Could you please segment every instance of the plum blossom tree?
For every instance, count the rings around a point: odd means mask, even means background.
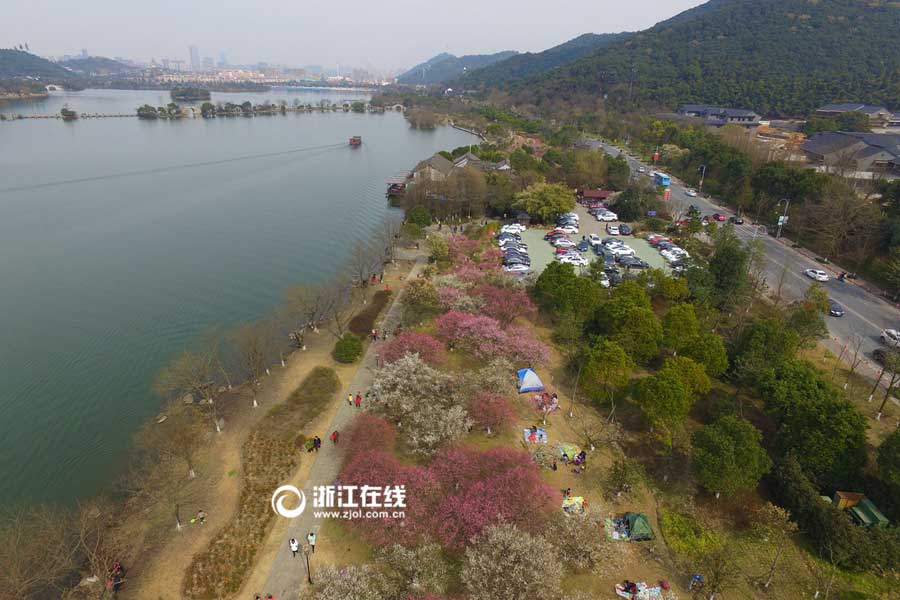
[[[387,421],[367,411],[356,416],[348,429],[341,438],[341,443],[349,457],[359,454],[376,450],[391,451],[396,443],[397,433],[395,427]]]
[[[471,398],[468,409],[469,413],[476,425],[486,430],[488,434],[510,426],[515,421],[515,414],[507,398],[503,395],[487,392],[480,392]]]
[[[472,290],[473,295],[483,300],[485,314],[497,320],[505,329],[518,317],[533,318],[536,314],[536,307],[527,294],[523,289],[507,289],[485,284],[477,287]]]
[[[403,331],[400,335],[396,336],[380,347],[378,353],[382,364],[393,363],[408,354],[416,354],[426,363],[433,366],[443,363],[445,356],[445,349],[442,343],[428,334],[412,331]]]
[[[437,337],[450,345],[471,353],[475,358],[488,359],[492,357],[501,356],[518,363],[534,364],[546,360],[549,352],[547,346],[535,339],[530,329],[523,327],[510,327],[508,331],[504,331],[497,320],[484,315],[474,315],[457,311],[450,311],[434,320]]]
[[[524,600],[530,598],[553,598],[558,594],[561,575],[561,566],[554,556],[548,556],[546,541],[542,537],[529,534],[511,524],[505,523],[490,527],[466,549],[461,576],[472,600]]]

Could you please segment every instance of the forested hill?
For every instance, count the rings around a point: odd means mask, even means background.
[[[458,78],[468,70],[484,67],[516,55],[516,51],[506,51],[487,55],[468,55],[459,57],[446,53],[440,54],[410,69],[398,77],[398,82],[404,84],[428,84],[445,83]]]
[[[103,57],[92,57],[71,59],[60,63],[64,66],[74,71],[87,74],[93,73],[106,74],[115,74],[124,73],[135,69],[115,60]]]
[[[527,53],[519,54],[485,67],[467,72],[462,79],[464,85],[469,86],[487,83],[493,85],[504,83],[527,76],[548,71],[552,69],[572,62],[584,57],[601,48],[625,39],[632,34],[623,32],[602,34],[587,33],[547,50],[537,53]]]
[[[553,101],[605,94],[619,107],[656,106],[671,109],[685,102],[699,102],[754,109],[765,116],[801,116],[829,101],[855,101],[896,107],[900,93],[900,3],[877,0],[713,0],[565,66],[537,75],[523,77],[509,82],[483,82],[488,86],[506,87],[518,101],[541,104]]]
[[[0,49],[0,78],[31,77],[56,78],[56,79],[70,77],[73,73],[57,64],[23,50],[7,49]]]

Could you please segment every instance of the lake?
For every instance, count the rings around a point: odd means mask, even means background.
[[[0,466],[0,503],[24,500],[68,502],[97,492],[116,474],[136,429],[159,411],[160,400],[151,390],[152,380],[164,363],[210,326],[227,327],[265,315],[278,305],[285,289],[292,284],[325,280],[341,268],[356,241],[371,235],[391,209],[384,196],[386,179],[437,151],[476,142],[472,136],[449,127],[427,132],[411,129],[400,114],[359,114],[338,112],[246,118],[192,119],[170,122],[132,119],[26,120],[0,123]],[[0,105],[2,113],[57,114],[64,104],[79,112],[129,113],[143,103],[166,104],[167,92],[87,90],[75,93],[53,93],[49,99]],[[274,90],[267,93],[213,94],[213,101],[338,101],[368,98],[364,93],[345,90]],[[351,135],[362,135],[363,147],[351,150],[346,143]]]

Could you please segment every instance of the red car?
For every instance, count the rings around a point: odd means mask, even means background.
[[[722,222],[726,221],[726,217],[724,214],[720,213],[715,213],[711,216],[715,221]]]

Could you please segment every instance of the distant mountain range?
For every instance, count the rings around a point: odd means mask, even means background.
[[[601,34],[587,33],[559,45],[538,53],[522,53],[481,68],[467,72],[461,79],[464,85],[469,86],[488,83],[492,85],[502,84],[524,77],[548,71],[565,64],[571,63],[613,43],[626,39],[632,34],[623,32]]]
[[[465,76],[458,82],[471,89],[503,88],[519,101],[537,104],[607,95],[613,104],[626,108],[649,106],[671,109],[684,102],[707,103],[752,109],[767,116],[803,116],[821,104],[838,100],[896,106],[900,97],[900,3],[868,0],[712,0],[647,29],[606,44],[573,61],[547,71],[541,61],[543,53],[522,56]]]
[[[448,53],[443,53],[413,67],[398,77],[398,82],[404,84],[430,84],[445,83],[456,79],[463,75],[469,70],[485,67],[516,55],[516,51],[506,51],[493,54],[483,55],[468,55],[459,57]]]
[[[25,51],[10,49],[0,49],[0,78],[34,77],[52,79],[69,78],[73,73],[56,63],[50,61]]]
[[[83,74],[119,74],[129,72],[135,69],[115,60],[103,57],[92,57],[78,58],[63,61],[59,64],[73,71]]]

